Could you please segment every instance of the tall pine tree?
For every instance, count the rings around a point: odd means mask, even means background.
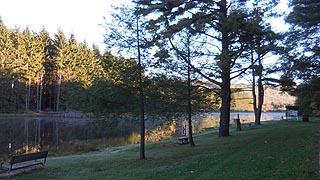
[[[195,0],[173,1],[163,1],[155,0],[149,1],[140,0],[136,1],[144,7],[139,13],[146,15],[153,14],[148,27],[158,32],[157,40],[168,39],[172,47],[180,54],[182,50],[178,48],[175,41],[177,33],[187,28],[193,34],[199,36],[198,41],[202,48],[197,51],[199,51],[198,62],[201,66],[189,64],[192,68],[204,78],[220,87],[219,94],[221,98],[220,119],[219,136],[229,136],[229,132],[231,97],[231,80],[241,76],[253,65],[243,63],[243,53],[246,49],[245,43],[241,41],[241,36],[246,33],[245,30],[247,23],[248,14],[246,6],[246,0],[209,0],[201,1]],[[189,62],[185,57],[184,62]]]

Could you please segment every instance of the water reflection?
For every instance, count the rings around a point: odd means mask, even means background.
[[[36,151],[45,146],[55,146],[65,142],[68,142],[74,140],[82,140],[98,138],[124,136],[128,136],[134,132],[139,132],[138,120],[129,116],[125,116],[117,119],[113,118],[113,120],[108,119],[91,121],[93,120],[81,118],[70,118],[48,117],[20,118],[0,119],[0,125],[1,129],[0,134],[0,160],[11,155],[11,154],[22,153],[30,151]],[[193,117],[194,121],[194,128],[195,132],[200,132],[202,129],[210,127],[218,127],[219,113],[211,112],[209,113],[204,113],[198,114]],[[284,113],[280,112],[274,113],[268,112],[262,114],[262,121],[268,120],[281,119]],[[253,122],[254,118],[253,113],[243,113],[239,113],[242,122]],[[182,130],[184,118],[181,118],[174,129],[174,133],[181,134]],[[155,129],[159,126],[153,123],[154,121],[150,121],[147,123],[148,129]],[[238,113],[231,113],[231,119],[236,118]]]
[[[85,121],[80,121],[77,119],[54,118],[46,117],[37,117],[35,118],[13,119],[1,119],[0,122],[1,131],[0,134],[0,148],[1,156],[5,156],[22,152],[36,151],[45,145],[57,145],[63,141],[67,141],[72,139],[76,137],[79,138],[84,138],[87,136],[79,131],[85,125]]]
[[[98,138],[115,136],[112,128],[117,126],[117,122],[101,121],[93,121],[88,119],[78,118],[70,118],[48,117],[37,117],[33,118],[29,118],[17,119],[13,118],[9,119],[0,119],[0,125],[1,129],[0,134],[0,160],[13,154],[29,152],[30,151],[36,151],[45,146],[56,146],[62,143],[74,140],[82,140]],[[120,128],[116,131],[120,134],[130,133],[130,130]]]

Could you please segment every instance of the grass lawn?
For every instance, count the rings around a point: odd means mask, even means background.
[[[260,126],[244,127],[242,132],[237,132],[232,129],[231,136],[227,137],[219,138],[216,130],[209,130],[195,137],[196,147],[175,144],[175,140],[170,140],[154,143],[147,144],[146,149],[147,160],[139,160],[139,145],[131,145],[78,155],[74,155],[59,157],[49,157],[44,168],[40,167],[30,172],[21,174],[14,177],[14,179],[32,180],[36,179],[51,180],[80,180],[133,179],[201,179],[232,180],[310,180],[317,179],[318,165],[318,132],[320,125],[320,121],[314,121],[307,123],[292,121],[287,122],[268,122]]]

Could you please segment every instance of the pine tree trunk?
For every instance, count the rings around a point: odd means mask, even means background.
[[[57,88],[56,103],[56,112],[60,111],[59,110],[60,98],[61,84],[61,74],[58,70],[58,77]]]
[[[139,88],[140,106],[140,158],[141,160],[145,159],[145,120],[144,103],[144,97],[143,86],[143,82],[142,77],[143,73],[141,61],[140,41],[139,32],[139,17],[137,17],[137,30],[137,50],[139,74]]]
[[[220,122],[219,133],[219,137],[229,136],[229,132],[230,116],[230,111],[231,93],[230,82],[230,78],[227,74],[222,77],[222,80],[223,78],[221,89],[221,95],[222,103],[220,111]]]
[[[220,96],[222,100],[222,103],[220,111],[220,118],[219,137],[229,136],[230,112],[231,94],[231,87],[230,89],[231,81],[230,74],[231,70],[230,70],[232,62],[230,58],[229,44],[230,44],[229,36],[228,31],[228,23],[227,16],[228,18],[227,9],[227,1],[225,0],[221,0],[220,13],[220,19],[219,21],[221,25],[221,31],[222,53],[218,62],[218,65],[221,70],[222,81],[221,84],[221,92]]]
[[[37,83],[37,98],[36,96],[37,102],[37,112],[41,112],[42,108],[42,93],[43,89],[42,84],[42,76],[39,76],[39,73],[37,77],[38,78]]]
[[[42,98],[43,86],[42,81],[43,83],[43,76],[40,76],[40,85],[39,100],[39,107],[38,111],[41,112],[42,110]]]
[[[257,103],[256,90],[255,75],[253,74],[252,89],[253,105],[253,106],[255,121],[256,126],[259,121],[258,111],[257,107]],[[254,74],[254,69],[253,72]]]
[[[139,76],[139,82],[140,106],[140,159],[145,159],[145,125],[144,104],[144,96],[143,92],[142,77],[142,68],[140,62],[139,65],[139,69],[140,67]]]
[[[258,81],[258,106],[256,114],[256,118],[255,125],[260,125],[261,123],[261,117],[262,111],[264,100],[264,90],[261,77],[262,76],[260,73]]]
[[[39,101],[40,97],[39,99],[40,93],[40,78],[38,73],[37,76],[37,87],[36,91],[37,89],[36,94],[36,101],[37,109],[36,109],[38,113],[40,108],[39,107],[40,103],[39,105]]]
[[[26,107],[26,110],[24,111],[29,112],[30,108],[30,101],[31,87],[31,77],[30,79],[29,77],[28,82],[26,86],[27,91],[26,94],[26,101],[25,99],[26,103],[25,101],[26,105],[25,103]]]
[[[28,112],[28,108],[29,110],[28,105],[28,86],[26,82],[26,88],[25,101],[25,112]]]
[[[252,94],[253,102],[253,106],[255,121],[255,125],[258,125],[260,121],[259,115],[258,112],[257,103],[256,86],[256,80],[255,75],[256,77],[256,72],[254,64],[254,58],[253,51],[251,48],[251,56],[252,72]]]
[[[188,68],[188,99],[187,97],[188,101],[188,105],[187,109],[188,119],[189,133],[189,137],[190,145],[191,147],[195,146],[195,144],[193,138],[193,133],[192,120],[192,116],[191,99],[191,85],[190,68],[190,64],[189,66],[190,60],[190,51],[188,48],[188,61],[189,59]]]
[[[255,118],[255,125],[260,125],[261,123],[261,117],[264,100],[264,90],[262,82],[262,74],[263,68],[260,56],[258,57],[258,66],[256,70],[255,70],[253,66],[252,71],[253,81],[252,85],[253,103]],[[258,98],[257,100],[255,85],[256,87],[255,80],[255,76],[258,75]],[[253,53],[252,56],[252,63],[254,62],[253,57]]]

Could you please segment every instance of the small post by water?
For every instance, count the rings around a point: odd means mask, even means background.
[[[12,150],[12,143],[9,143],[8,146],[9,156],[12,156],[13,155]]]
[[[241,131],[241,125],[239,113],[238,112],[237,117],[238,118],[234,119],[236,125],[236,129],[237,131]]]

